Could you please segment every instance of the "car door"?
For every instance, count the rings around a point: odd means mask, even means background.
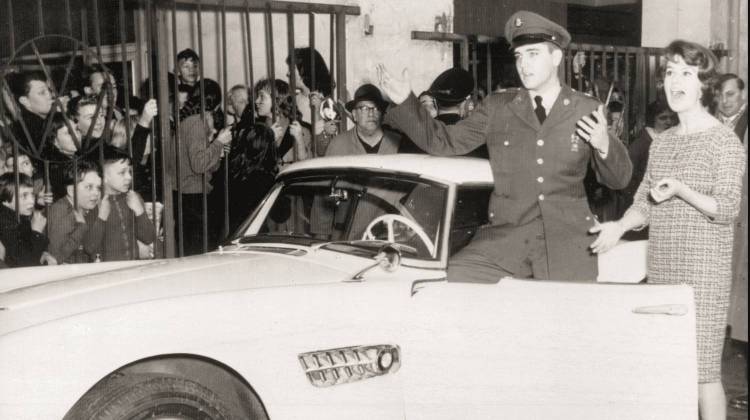
[[[424,282],[414,285],[407,336],[404,340],[402,369],[406,415],[410,419],[501,418],[526,419],[697,419],[697,378],[694,309],[692,289],[686,286],[628,285],[580,283],[504,279],[495,284]]]

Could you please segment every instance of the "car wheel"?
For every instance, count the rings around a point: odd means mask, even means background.
[[[161,374],[116,374],[100,382],[82,397],[66,415],[65,420],[129,420],[133,419],[196,420],[267,419],[266,413],[246,413],[233,401],[192,380],[181,377]]]

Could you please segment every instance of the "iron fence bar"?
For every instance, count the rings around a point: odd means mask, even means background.
[[[572,87],[572,62],[571,49],[569,48],[565,50],[565,61],[564,59],[565,67],[565,84]],[[579,89],[580,91],[580,86]]]
[[[157,75],[154,70],[154,61],[158,61],[158,48],[155,44],[154,37],[155,30],[154,7],[152,0],[146,0],[146,32],[148,56],[147,65],[149,78],[148,89],[149,89],[147,101],[154,98],[154,84],[157,83]],[[156,250],[156,239],[158,235],[156,223],[156,212],[154,198],[156,191],[156,171],[154,155],[155,143],[157,140],[155,126],[152,121],[150,128],[151,144],[150,142],[151,175],[152,214],[153,218],[151,222],[155,233],[154,240],[154,250]],[[134,228],[133,233],[135,236],[135,223],[133,223]]]
[[[177,52],[176,29],[176,18],[177,10],[176,6],[177,2],[173,0],[172,17],[172,42],[174,69],[174,81],[173,116],[175,127],[174,135],[175,155],[175,175],[177,186],[177,231],[178,235],[177,250],[180,257],[184,256],[183,205],[181,170],[181,146],[179,130],[180,126],[179,112],[180,108],[178,97],[179,95],[178,88],[179,84],[178,77],[179,65],[176,56]],[[165,208],[165,215],[171,219],[174,213]],[[167,191],[165,191],[165,199],[166,201]],[[164,166],[165,172],[168,166]],[[173,191],[169,191],[170,196]]]
[[[119,16],[119,30],[121,54],[124,94],[123,100],[125,105],[126,117],[125,125],[128,151],[128,153],[132,158],[133,154],[131,132],[132,129],[130,121],[130,88],[127,67],[126,38],[124,0],[119,0],[119,8],[118,12]]]
[[[337,69],[338,73],[337,77],[338,81],[337,83],[338,97],[340,101],[347,101],[346,84],[346,34],[345,21],[346,15],[342,13],[336,13],[336,47]],[[346,118],[342,115],[340,123],[340,132],[346,131]]]
[[[199,74],[200,78],[199,82],[201,109],[201,117],[205,126],[208,126],[206,118],[205,105],[205,90],[204,79],[202,29],[202,5],[200,0],[197,2],[197,21],[199,57]],[[203,230],[202,241],[202,251],[205,253],[208,249],[208,203],[207,199],[208,189],[208,184],[207,175],[204,171],[202,174],[202,226]],[[205,142],[205,147],[208,148],[210,144],[210,139],[206,135]]]
[[[248,106],[255,107],[254,79],[252,39],[250,25],[250,12],[248,0],[245,0],[246,8],[244,12],[245,25],[247,45],[247,54],[248,58],[247,63],[246,85],[248,89],[250,98]]]
[[[486,88],[485,97],[489,96],[490,92],[494,91],[493,90],[492,83],[492,52],[491,43],[487,41],[486,46]]]
[[[630,64],[630,53],[625,52],[624,56],[625,64],[625,84],[626,98],[628,98],[628,108],[624,114],[624,125],[625,129],[629,131],[631,115],[633,110],[633,106],[635,103],[631,94],[631,87]],[[628,135],[628,145],[633,141]]]
[[[95,39],[96,44],[97,58],[100,62],[102,61],[101,52],[101,44],[100,17],[98,5],[98,0],[92,0],[93,2],[94,23]]]
[[[616,47],[613,53],[613,76],[615,81],[619,81],[619,71],[618,66],[619,68],[618,57],[618,51]]]
[[[588,46],[590,53],[589,77],[589,81],[594,95],[600,100],[596,83],[595,82],[595,58],[596,58],[594,49],[590,46]]]
[[[39,28],[38,30],[38,34],[39,36],[43,36],[45,35],[44,26],[44,18],[42,0],[37,0],[37,16]],[[8,0],[11,1],[13,0]]]
[[[270,5],[264,13],[265,19],[265,27],[266,31],[265,36],[266,40],[267,70],[267,79],[269,83],[271,93],[272,113],[272,119],[268,125],[270,126],[277,120],[277,100],[276,95],[275,72],[273,37],[273,32],[272,15]]]
[[[296,120],[297,111],[296,102],[296,63],[295,58],[296,60],[294,37],[294,14],[290,12],[286,13],[287,23],[287,39],[289,59],[288,67],[290,87],[290,94],[292,98],[291,104],[290,123]],[[295,155],[296,157],[296,150]]]
[[[601,75],[602,79],[607,80],[608,80],[607,61],[607,54],[605,49],[602,45],[601,50],[602,58]]]
[[[7,5],[8,20],[9,40],[11,51],[11,55],[15,55],[15,42],[14,17],[12,4],[12,0],[8,0]]]
[[[84,1],[81,7],[80,14],[81,12],[81,40],[83,41],[84,45],[89,46],[88,37],[88,18],[87,7]],[[88,56],[86,53],[83,58],[84,65],[88,65]]]
[[[336,73],[335,71],[337,68],[335,61],[335,14],[331,13],[329,17],[329,55],[330,73],[332,77]],[[333,99],[339,99],[337,94],[338,89],[332,89],[332,95],[336,97]],[[336,80],[336,87],[340,83]],[[342,114],[341,117],[343,119],[345,118]]]
[[[224,180],[223,196],[224,204],[224,228],[222,237],[226,237],[229,233],[230,224],[229,219],[229,153],[225,152],[223,157],[224,163],[224,172],[223,170]],[[222,59],[223,81],[225,88],[229,87],[227,71],[227,58],[226,27],[226,7],[225,0],[222,0],[221,18],[222,30],[221,38],[222,46]],[[224,95],[225,103],[225,110],[227,109],[228,97],[230,95]],[[234,117],[238,120],[239,116]]]
[[[471,50],[472,58],[472,62],[471,66],[472,68],[473,88],[471,96],[474,103],[477,104],[478,92],[478,50],[479,44],[475,38],[469,41],[469,45],[474,47]]]
[[[310,93],[315,92],[317,87],[316,80],[316,73],[315,66],[316,62],[315,45],[315,17],[314,13],[308,13],[308,35],[310,54],[310,64],[311,80]],[[310,101],[311,121],[311,152],[313,157],[318,157],[316,128],[317,118],[317,111],[312,101]]]
[[[72,13],[70,4],[70,0],[64,0],[64,4],[66,19],[66,25],[69,37],[73,37],[73,36]]]
[[[166,112],[158,112],[160,139],[160,147],[162,195],[163,205],[162,224],[164,243],[162,249],[166,257],[174,257],[174,221],[172,211],[174,207],[172,192],[172,180],[169,171],[170,158],[174,162],[173,155],[167,152],[172,150],[169,145],[171,139],[169,117],[169,95],[168,72],[169,56],[166,52],[169,51],[167,23],[167,9],[162,9],[158,12],[158,24],[156,30],[157,44],[159,49],[165,53],[159,55],[157,72],[160,78],[159,89],[157,97],[159,110],[166,110]],[[154,207],[153,214],[155,221],[158,214]],[[152,155],[152,161],[156,156]]]

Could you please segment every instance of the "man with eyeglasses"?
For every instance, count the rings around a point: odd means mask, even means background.
[[[355,127],[334,137],[326,150],[326,156],[356,155],[363,154],[394,154],[398,152],[401,141],[401,135],[382,127],[384,111],[388,104],[383,98],[378,88],[371,84],[364,84],[355,91],[354,99],[346,103],[345,107],[352,115],[355,123]]]

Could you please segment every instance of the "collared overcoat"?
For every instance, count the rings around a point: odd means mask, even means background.
[[[494,188],[488,210],[489,222],[499,230],[501,239],[488,245],[488,249],[482,251],[500,266],[512,272],[527,256],[521,254],[525,238],[517,228],[539,218],[543,222],[547,251],[549,278],[559,280],[595,281],[597,273],[596,256],[590,252],[589,246],[594,239],[587,231],[595,222],[587,201],[583,180],[588,166],[592,165],[600,182],[613,189],[620,189],[626,186],[631,176],[632,166],[624,145],[611,135],[608,153],[604,158],[576,134],[576,122],[594,111],[600,103],[596,99],[563,86],[544,123],[540,124],[535,114],[530,96],[526,89],[514,89],[491,94],[467,118],[452,126],[433,120],[422,108],[413,93],[404,103],[389,109],[385,121],[400,129],[418,145],[431,154],[444,155],[463,154],[483,144],[487,145],[494,178]]]
[[[330,156],[359,155],[367,154],[358,137],[356,127],[339,134],[332,139],[327,148],[325,155]],[[377,154],[393,154],[397,153],[401,142],[401,137],[399,134],[383,128],[383,137]]]

